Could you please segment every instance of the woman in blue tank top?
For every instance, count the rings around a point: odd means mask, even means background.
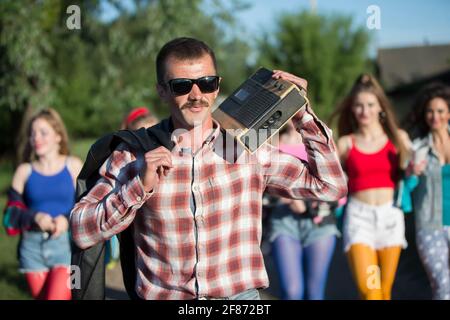
[[[20,272],[25,274],[33,298],[49,300],[67,300],[71,298],[71,294],[69,278],[71,257],[68,224],[69,215],[75,201],[75,180],[81,168],[82,164],[79,159],[69,156],[67,132],[61,119],[55,110],[47,109],[40,112],[31,119],[28,130],[28,140],[24,158],[29,162],[23,163],[17,168],[12,181],[12,187],[8,193],[8,201],[3,222],[9,235],[21,234],[18,253],[19,257]]]
[[[412,194],[415,215],[416,233],[416,239],[419,255],[427,273],[433,291],[433,299],[450,300],[450,174],[450,87],[440,84],[431,84],[422,90],[418,98],[410,121],[418,136],[413,142],[415,153],[410,167],[413,175],[418,176],[418,184]]]

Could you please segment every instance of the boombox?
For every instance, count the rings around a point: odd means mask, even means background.
[[[273,72],[264,68],[260,68],[249,78],[243,83],[213,111],[212,116],[228,133],[235,137],[242,146],[252,154],[262,145],[280,130],[281,127],[288,121],[305,105],[309,103],[304,90],[299,88],[291,82],[284,80],[272,78]]]

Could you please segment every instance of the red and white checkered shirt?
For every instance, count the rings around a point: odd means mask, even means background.
[[[144,162],[143,154],[132,154],[124,144],[120,145],[100,169],[101,178],[88,194],[77,203],[71,213],[71,229],[74,240],[79,247],[86,248],[112,237],[133,223],[135,243],[137,247],[136,263],[137,267],[136,291],[143,299],[192,299],[204,296],[213,297],[227,297],[254,288],[266,288],[269,283],[260,246],[262,230],[262,197],[264,191],[284,197],[300,199],[306,198],[327,201],[336,201],[347,194],[347,184],[336,153],[330,130],[306,107],[299,112],[294,121],[303,138],[308,154],[308,165],[268,144],[252,155],[237,148],[237,160],[227,155],[230,150],[216,121],[213,132],[196,154],[184,154],[177,145],[172,151],[173,168],[169,172],[151,192],[146,194],[138,173]],[[169,120],[165,120],[159,124],[167,129]],[[191,195],[195,203],[195,213],[191,209]]]

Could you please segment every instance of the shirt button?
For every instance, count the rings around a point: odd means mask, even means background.
[[[196,185],[193,187],[194,191],[199,191],[199,187]]]
[[[136,199],[139,203],[142,199],[139,195]]]

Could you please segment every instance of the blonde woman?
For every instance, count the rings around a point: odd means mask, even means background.
[[[338,150],[342,165],[348,176],[349,197],[344,218],[343,232],[344,248],[360,294],[363,299],[391,299],[391,291],[401,251],[406,245],[404,219],[403,212],[394,206],[394,191],[401,174],[402,164],[406,164],[409,154],[410,142],[406,133],[398,128],[391,106],[383,90],[374,77],[364,74],[359,77],[348,95],[339,106],[334,116],[338,117]]]

